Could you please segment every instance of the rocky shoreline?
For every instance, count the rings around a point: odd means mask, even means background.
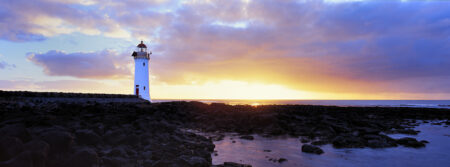
[[[350,107],[317,106],[299,105],[278,105],[254,106],[244,105],[208,104],[197,102],[183,102],[149,103],[130,96],[86,95],[72,95],[61,93],[55,93],[44,97],[40,94],[10,92],[0,91],[0,152],[0,167],[13,166],[47,167],[68,166],[80,167],[85,166],[113,167],[120,166],[211,166],[211,156],[214,152],[213,140],[221,140],[221,134],[229,132],[240,134],[241,139],[252,140],[251,134],[257,134],[267,137],[286,135],[299,138],[299,142],[305,143],[303,152],[321,154],[320,145],[331,144],[336,148],[378,148],[402,146],[415,148],[426,147],[427,141],[418,141],[413,138],[394,139],[386,135],[393,133],[418,134],[413,128],[418,125],[418,120],[441,120],[439,124],[447,127],[450,123],[450,109],[414,108]],[[214,134],[211,138],[184,130],[189,129]],[[243,166],[245,165],[230,162],[217,166]],[[45,100],[56,96],[67,98],[64,100]],[[121,102],[120,98],[128,99]]]

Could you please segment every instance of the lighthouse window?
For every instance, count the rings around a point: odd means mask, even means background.
[[[143,89],[145,90],[146,89],[145,85]]]
[[[143,66],[145,66],[145,63],[143,63]]]

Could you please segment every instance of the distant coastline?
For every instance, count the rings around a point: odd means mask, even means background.
[[[156,103],[161,102],[191,101],[196,101],[209,104],[214,103],[222,103],[230,105],[251,105],[255,106],[266,105],[309,105],[328,106],[351,107],[401,107],[424,108],[439,108],[450,109],[450,100],[275,100],[262,100],[240,99],[233,99],[229,100],[223,99],[154,99],[152,102]],[[90,93],[80,93],[58,92],[44,92],[22,91],[10,91],[0,90],[0,97],[53,97],[63,98],[91,98],[90,100],[94,100],[93,98],[107,98],[110,102],[113,98],[128,99],[132,99],[138,97],[131,94],[112,94]]]

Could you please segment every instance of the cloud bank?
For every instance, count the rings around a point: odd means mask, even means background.
[[[71,76],[81,78],[124,78],[130,77],[131,71],[129,67],[130,55],[120,54],[114,51],[109,50],[105,50],[97,52],[83,53],[84,52],[72,53],[66,53],[62,51],[52,50],[45,53],[33,53],[28,56],[28,60],[43,68],[45,74],[53,76]]]

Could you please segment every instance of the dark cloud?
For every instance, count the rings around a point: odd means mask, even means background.
[[[15,64],[8,64],[7,62],[3,61],[0,60],[0,69],[7,69],[16,68]]]
[[[81,78],[126,78],[130,77],[131,73],[130,69],[127,67],[131,61],[130,55],[124,54],[120,54],[114,51],[109,50],[105,50],[97,52],[93,52],[85,53],[81,52],[73,53],[67,53],[60,51],[53,50],[46,53],[33,53],[28,56],[28,59],[37,65],[43,67],[44,71],[47,75],[56,76],[71,76]]]
[[[339,92],[413,91],[426,92],[432,90],[448,91],[440,86],[450,83],[440,77],[450,77],[450,51],[449,32],[450,22],[449,4],[440,2],[432,3],[376,2],[359,2],[330,4],[314,1],[298,2],[261,0],[248,3],[233,3],[235,9],[227,15],[225,9],[197,10],[205,8],[205,4],[191,4],[182,7],[176,13],[180,14],[161,33],[162,39],[155,51],[165,56],[156,58],[154,72],[164,81],[178,83],[194,80],[204,81],[222,79],[253,80],[286,85],[304,90]],[[211,24],[212,20],[227,22],[247,22],[245,29]],[[222,1],[206,3],[207,6],[221,6]],[[419,86],[426,78],[427,86]],[[412,82],[408,87],[405,81]],[[168,71],[163,67],[172,67]],[[411,85],[418,86],[415,90]]]
[[[121,90],[114,86],[109,85],[106,83],[100,81],[84,80],[62,80],[46,81],[24,80],[0,80],[0,90],[19,90],[24,91],[22,90],[33,91],[46,91],[69,92],[77,92],[100,93],[108,93],[106,92],[113,93],[111,92],[118,93],[127,93],[127,91]]]
[[[160,81],[170,84],[184,84],[192,81],[205,82],[217,80],[234,80],[251,81],[286,85],[295,89],[330,92],[450,92],[442,86],[449,85],[450,69],[450,5],[446,2],[437,1],[429,2],[371,1],[336,3],[327,3],[323,1],[257,0],[252,1],[236,0],[165,2],[135,0],[131,2],[119,1],[94,1],[89,5],[48,1],[9,1],[0,5],[6,12],[0,13],[0,38],[9,40],[40,39],[56,34],[78,31],[85,33],[99,32],[105,35],[123,30],[127,31],[134,37],[143,37],[156,40],[149,47],[153,50],[151,71]],[[57,51],[50,51],[44,54],[36,54],[28,58],[42,67],[48,75],[71,76],[86,78],[128,76],[123,64],[130,64],[131,59],[128,55],[123,59],[115,57],[104,59],[100,58],[106,51],[91,53],[64,53]],[[57,26],[49,28],[36,21],[38,15],[46,19],[59,19],[63,21],[60,25],[70,25],[68,30]],[[19,7],[31,12],[17,12]],[[112,66],[116,62],[120,67]]]

